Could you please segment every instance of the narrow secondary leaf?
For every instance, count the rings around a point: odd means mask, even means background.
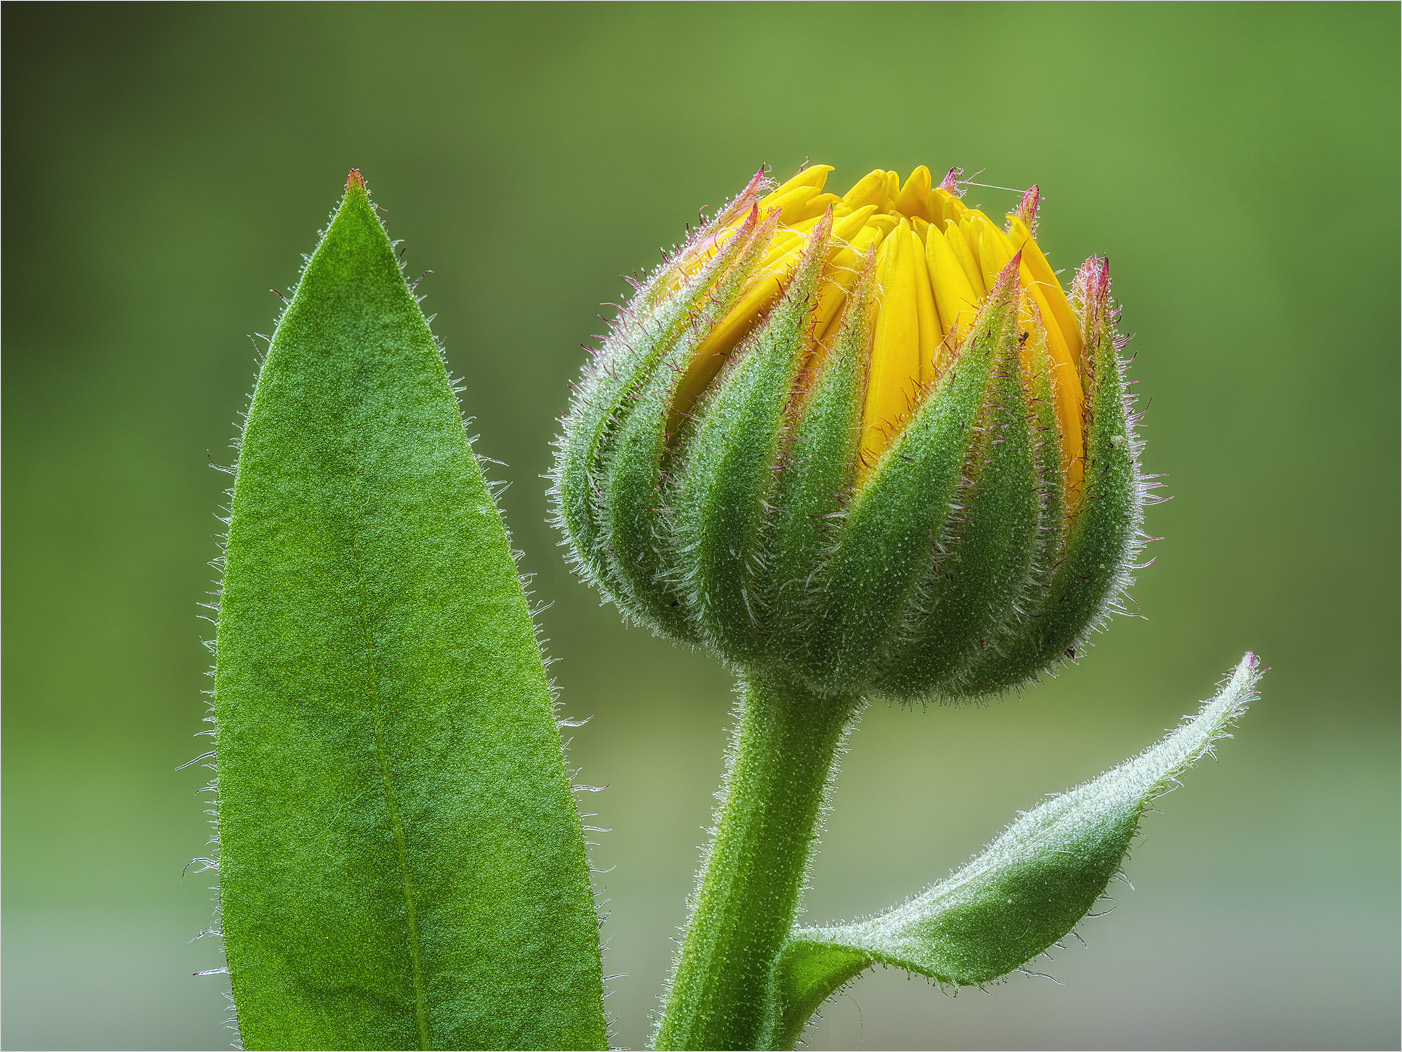
[[[232,504],[217,641],[216,698],[221,894],[224,941],[243,1041],[255,1048],[603,1048],[605,1041],[597,928],[580,822],[570,790],[542,659],[503,527],[468,443],[444,364],[357,172],[279,324],[257,384],[242,442]]]
[[[1260,674],[1256,657],[1248,654],[1220,690],[1198,713],[1145,752],[1076,789],[1051,799],[1016,820],[983,852],[955,874],[907,902],[864,921],[838,926],[795,930],[776,965],[778,1011],[767,1048],[791,1048],[814,1011],[845,982],[877,963],[893,965],[948,984],[971,985],[993,980],[1023,965],[1066,935],[1094,904],[1118,869],[1145,808],[1221,738],[1251,700]]]

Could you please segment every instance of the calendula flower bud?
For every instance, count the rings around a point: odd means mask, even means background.
[[[584,574],[625,611],[662,634],[711,649],[743,672],[777,671],[823,694],[959,698],[1006,691],[1075,654],[1128,585],[1146,493],[1114,326],[1107,261],[1093,257],[1077,272],[1069,298],[1034,237],[1039,192],[1032,188],[1002,226],[962,202],[956,169],[937,187],[923,166],[902,183],[893,172],[873,171],[842,197],[823,191],[830,168],[818,165],[773,188],[762,173],[638,287],[585,373],[566,418],[553,477],[557,513]]]

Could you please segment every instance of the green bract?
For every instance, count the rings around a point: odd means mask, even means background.
[[[709,648],[738,670],[790,677],[822,695],[961,698],[1005,692],[1077,653],[1128,585],[1148,486],[1141,474],[1104,260],[1093,258],[1079,271],[1069,300],[1038,276],[1046,261],[1028,234],[1020,251],[1007,257],[983,234],[988,291],[934,341],[911,329],[923,373],[893,371],[903,304],[948,299],[936,273],[948,239],[907,221],[861,231],[833,204],[816,220],[786,227],[785,187],[760,200],[763,185],[754,184],[641,285],[587,370],[565,418],[553,477],[556,512],[584,574],[634,619],[669,637]],[[930,245],[930,263],[916,270],[898,240]],[[863,232],[886,236],[854,259]],[[1027,227],[1020,212],[1010,217],[1010,236]],[[926,274],[934,292],[910,282]],[[838,294],[843,308],[825,324]]]

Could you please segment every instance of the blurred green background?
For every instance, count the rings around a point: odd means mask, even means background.
[[[3,1042],[9,1048],[227,1048],[222,980],[189,974],[222,963],[213,940],[188,941],[211,921],[210,877],[180,874],[205,848],[199,769],[173,770],[198,752],[208,626],[195,616],[210,582],[228,443],[254,377],[249,332],[269,332],[279,304],[353,164],[363,170],[427,297],[485,454],[509,463],[505,513],[535,584],[565,706],[595,720],[576,734],[569,756],[599,793],[607,956],[619,1045],[644,1043],[721,771],[731,685],[713,662],[628,629],[568,574],[544,515],[548,443],[600,308],[697,214],[734,193],[761,162],[785,177],[807,158],[836,165],[839,190],[873,167],[961,166],[991,185],[1043,188],[1041,242],[1061,267],[1108,252],[1145,402],[1148,470],[1167,473],[1172,502],[1150,511],[1154,564],[1134,591],[1146,619],[1119,619],[1078,669],[989,709],[871,709],[853,741],[807,901],[813,921],[853,916],[912,893],[966,859],[1021,808],[1121,760],[1190,710],[1248,647],[1274,669],[1238,736],[1148,817],[1114,911],[1038,966],[1061,983],[1026,977],[954,998],[894,972],[869,975],[825,1010],[811,1047],[1396,1047],[1399,1040],[1398,585],[1398,6],[337,6],[5,7],[3,18],[4,465]],[[1001,213],[1016,196],[974,186],[969,199]]]

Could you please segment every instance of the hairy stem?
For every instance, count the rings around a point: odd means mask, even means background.
[[[655,1040],[658,1049],[752,1049],[760,1047],[774,1011],[771,969],[792,927],[826,792],[835,769],[839,747],[861,703],[855,698],[821,697],[791,682],[772,677],[750,677],[744,681],[738,727],[729,760],[722,804],[683,946],[677,958],[669,999]]]

